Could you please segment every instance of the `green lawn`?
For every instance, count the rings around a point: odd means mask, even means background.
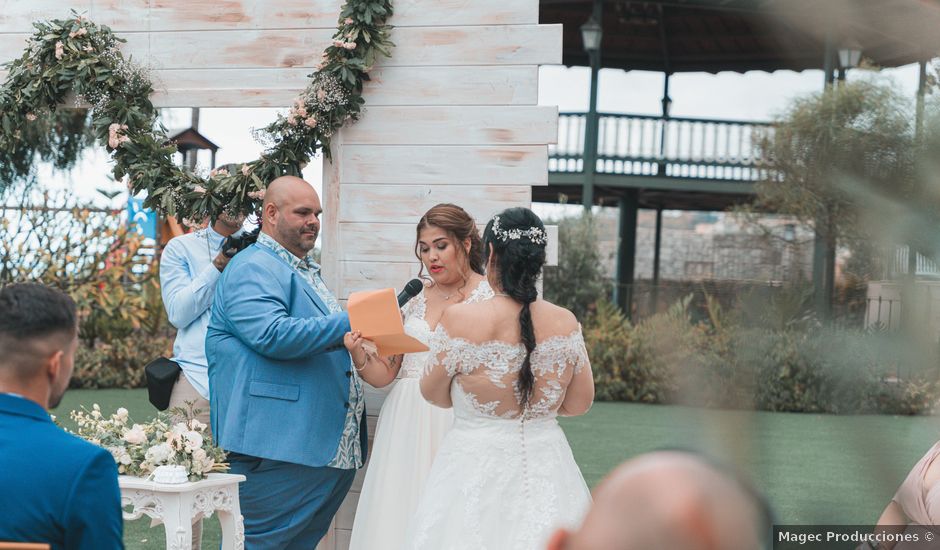
[[[811,523],[858,524],[873,523],[911,466],[940,436],[940,419],[931,417],[845,416],[706,410],[682,407],[598,402],[587,416],[561,420],[585,478],[592,487],[619,462],[638,454],[666,446],[705,450],[732,462],[746,472],[769,498],[781,523]],[[55,412],[67,426],[68,411],[97,402],[106,414],[124,405],[134,419],[145,420],[154,413],[143,390],[71,390]],[[128,550],[164,548],[162,528],[150,529],[146,519],[126,524],[125,538]],[[206,524],[204,548],[216,548],[220,533],[215,517]]]

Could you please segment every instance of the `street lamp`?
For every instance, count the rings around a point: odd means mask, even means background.
[[[590,212],[594,199],[594,180],[597,156],[598,130],[597,100],[602,34],[602,28],[599,22],[600,6],[600,0],[595,0],[594,11],[588,20],[580,27],[584,48],[588,55],[591,71],[589,108],[586,120],[584,150],[583,154],[584,178],[582,197],[582,203],[586,211]]]
[[[582,36],[584,50],[589,54],[597,52],[600,48],[602,37],[602,28],[593,14],[580,28]]]
[[[838,51],[838,56],[841,68],[844,69],[850,69],[858,66],[861,58],[862,48],[860,44],[855,39],[850,39],[845,41]]]

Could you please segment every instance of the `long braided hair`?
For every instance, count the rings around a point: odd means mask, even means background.
[[[519,389],[522,405],[527,404],[533,392],[534,376],[531,366],[531,354],[537,345],[529,306],[539,297],[536,284],[546,260],[546,248],[544,224],[538,216],[528,208],[517,207],[505,210],[493,218],[486,226],[483,238],[484,244],[483,251],[485,261],[489,262],[490,244],[494,258],[494,264],[502,291],[522,305],[519,315],[522,340],[526,350],[526,355],[519,374]]]

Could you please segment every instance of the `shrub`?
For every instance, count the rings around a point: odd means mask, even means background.
[[[142,240],[127,229],[118,211],[100,211],[83,205],[65,193],[52,193],[28,187],[17,187],[15,195],[23,197],[19,207],[0,220],[0,285],[21,282],[39,282],[62,289],[76,301],[78,314],[80,343],[77,354],[72,387],[139,387],[143,381],[142,367],[152,359],[164,353],[169,339],[166,318],[158,287],[156,265],[138,253]]]
[[[590,214],[585,213],[578,217],[564,218],[557,222],[559,230],[559,252],[558,265],[546,267],[544,271],[544,295],[547,300],[571,310],[580,319],[585,319],[593,313],[598,303],[607,301],[611,294],[611,284],[603,269],[594,219]]]
[[[585,324],[585,337],[595,376],[596,399],[683,404],[716,407],[745,408],[774,411],[850,414],[865,413],[900,414],[923,414],[931,412],[940,397],[940,355],[936,345],[923,346],[900,335],[822,326],[809,321],[790,323],[771,323],[762,327],[741,326],[736,315],[724,313],[716,303],[708,303],[709,321],[693,323],[688,312],[690,297],[662,312],[633,325],[612,305],[600,303],[596,315]]]
[[[145,386],[144,366],[159,356],[168,356],[172,351],[172,339],[166,336],[151,338],[137,338],[132,336],[124,339],[117,339],[109,343],[100,342],[93,347],[80,346],[76,352],[75,367],[70,384],[70,388],[139,388]]]

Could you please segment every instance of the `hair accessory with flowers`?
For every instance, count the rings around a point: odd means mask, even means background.
[[[492,232],[500,241],[505,242],[509,240],[517,240],[524,237],[529,239],[533,244],[545,245],[547,242],[547,236],[545,231],[539,227],[533,226],[526,229],[516,228],[507,230],[500,227],[500,218],[498,215],[493,218]]]

